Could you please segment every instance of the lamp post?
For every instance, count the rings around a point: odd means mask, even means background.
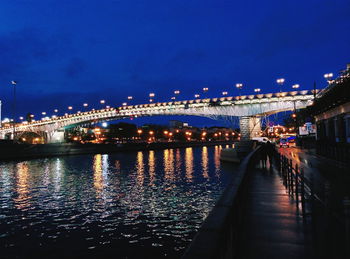
[[[174,100],[172,101],[176,100],[176,96],[180,94],[180,91],[179,90],[175,90],[174,93],[175,96],[171,97],[171,100]]]
[[[295,84],[293,85],[292,86],[293,89],[297,89],[301,86],[299,84]]]
[[[150,100],[148,101],[153,102],[153,100],[155,96],[155,94],[154,93],[150,93],[149,96]]]
[[[262,90],[259,88],[258,88],[254,89],[255,94],[256,93],[258,93]]]
[[[228,93],[229,92],[225,91],[223,92],[222,93],[223,97],[224,96],[228,95]]]
[[[104,100],[100,100],[100,104],[102,105],[102,110],[104,108],[104,104],[107,102]]]
[[[277,84],[280,85],[280,92],[282,92],[282,87],[285,81],[285,79],[284,78],[280,78],[276,80]]]
[[[241,97],[241,89],[243,88],[243,84],[241,83],[237,83],[236,86],[237,90],[238,88],[239,93],[239,97]]]
[[[12,79],[11,83],[13,86],[14,99],[13,106],[13,143],[15,140],[15,135],[16,113],[16,88],[17,82],[13,80]]]
[[[330,79],[333,77],[333,73],[328,73],[324,74],[324,76],[325,80],[326,79],[328,83],[331,83],[332,80]]]

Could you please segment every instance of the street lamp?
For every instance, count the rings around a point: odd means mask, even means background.
[[[209,88],[208,87],[204,87],[203,90],[204,93],[208,92]]]
[[[226,91],[222,92],[222,96],[223,94],[225,96],[229,94],[227,93],[229,92]]]
[[[149,96],[150,100],[148,100],[152,103],[155,96],[155,93],[150,93]]]
[[[254,88],[254,92],[258,93],[262,90],[260,88],[256,88],[255,90]]]
[[[325,76],[324,77],[327,81],[329,84],[331,81],[332,76],[333,78],[333,73],[327,73],[323,75]]]
[[[201,96],[199,94],[195,94],[194,96],[195,98],[199,98]]]
[[[170,98],[172,99],[170,100],[175,100],[177,98],[174,96]]]
[[[14,117],[13,122],[13,141],[15,141],[15,127],[16,119],[15,121],[16,115],[16,88],[17,82],[13,80],[12,79],[11,83],[13,86],[14,99],[13,106],[13,119]]]
[[[277,84],[280,85],[280,92],[282,92],[282,87],[285,81],[285,79],[284,78],[280,78],[276,80]]]
[[[100,100],[100,104],[102,105],[103,108],[103,105],[107,102],[104,100]]]
[[[133,98],[133,96],[128,96],[127,98],[128,100],[132,100]]]
[[[301,86],[299,84],[295,84],[293,85],[292,86],[293,89],[297,89]]]
[[[121,104],[124,106],[127,106],[127,103],[125,102]]]
[[[175,95],[179,95],[180,93],[180,91],[179,90],[175,90],[174,93]]]
[[[54,109],[54,112],[57,113],[58,111],[58,109]]]
[[[237,83],[236,85],[236,89],[237,88],[239,92],[239,96],[241,96],[241,89],[243,88],[243,84],[241,83]]]

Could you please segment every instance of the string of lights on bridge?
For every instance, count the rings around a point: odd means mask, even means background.
[[[194,99],[200,99],[201,95],[206,96],[209,90],[209,87],[203,87],[200,94],[199,92],[194,94]],[[242,90],[244,87],[244,83],[235,83],[235,87],[238,91],[238,96],[242,96]],[[181,92],[180,90],[174,90],[173,95],[170,99],[171,101],[175,101],[179,99]],[[280,88],[280,92],[282,92],[283,86],[285,82],[285,78],[278,78],[276,81]],[[333,73],[325,73],[324,77],[330,85],[331,81],[332,83]],[[123,106],[127,106],[133,101],[134,97],[132,96],[127,96],[126,101],[121,104]],[[149,99],[149,103],[155,102],[156,97],[156,93],[152,92],[148,95]],[[105,108],[108,109],[112,107],[106,104],[106,100],[103,99],[99,101],[101,108]],[[73,106],[68,106],[66,111],[65,111],[64,115],[67,115],[74,110]],[[53,118],[57,117],[59,113],[59,109],[55,108],[57,109],[53,109],[54,114],[50,116]],[[49,119],[48,113],[44,110],[41,114],[43,119]],[[87,111],[89,104],[84,102],[82,106],[84,111]],[[13,119],[5,118],[2,123],[14,122]],[[293,84],[291,87],[295,90],[299,89],[300,85],[298,84]],[[259,94],[262,90],[259,88],[254,88],[254,93]],[[221,93],[223,97],[227,96],[229,93],[228,91],[224,91]],[[16,87],[17,83],[16,81],[11,81],[12,87]],[[30,120],[34,121],[35,114],[30,114]],[[22,121],[26,118],[23,116],[19,116],[20,121]],[[77,110],[77,114],[81,112],[80,110]],[[92,111],[96,110],[93,107]]]

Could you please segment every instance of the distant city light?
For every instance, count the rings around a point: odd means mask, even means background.
[[[154,98],[155,96],[155,94],[154,93],[150,93],[149,96],[150,98]]]
[[[132,96],[128,96],[127,98],[128,100],[132,100],[134,98]]]
[[[108,123],[107,122],[103,122],[102,125],[102,127],[106,128],[108,125]]]
[[[223,94],[221,95],[225,95],[224,96],[229,94],[227,93],[229,92],[225,91],[221,93]]]
[[[300,87],[299,84],[295,84],[293,85],[292,86],[293,89],[298,89]]]
[[[102,104],[105,104],[105,100],[100,100],[101,105]]]
[[[124,106],[127,106],[127,103],[125,102],[121,104]]]
[[[237,89],[242,89],[243,85],[242,83],[237,83],[236,86]]]
[[[84,103],[83,106],[86,107],[88,106],[88,103]]]
[[[43,112],[40,114],[45,115],[46,115],[46,112]]]
[[[256,88],[255,90],[254,88],[254,92],[258,93],[262,90],[260,88]]]
[[[57,113],[58,111],[58,109],[54,109],[54,112]]]
[[[194,96],[195,98],[199,98],[201,96],[199,94],[195,94]]]
[[[72,106],[68,106],[68,109],[71,110],[74,108]]]
[[[203,92],[206,92],[210,89],[208,87],[204,87],[203,90]]]

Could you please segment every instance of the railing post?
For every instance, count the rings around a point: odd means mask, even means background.
[[[311,212],[312,222],[315,222],[315,204],[314,199],[315,201],[314,196],[314,188],[313,175],[311,172],[310,179],[310,196],[311,208]]]
[[[349,244],[350,240],[350,201],[349,197],[345,197],[343,200],[344,211],[345,221],[345,225],[346,243],[344,244]],[[347,255],[350,255],[350,250],[349,246],[346,246],[346,249]]]
[[[302,214],[304,218],[305,216],[305,184],[304,171],[302,167],[300,171],[301,179],[301,198]]]
[[[294,190],[294,179],[293,166],[292,159],[289,160],[290,164],[290,192],[293,198]]]
[[[296,164],[295,167],[295,196],[297,208],[299,208],[299,189],[298,191],[299,187],[299,171],[298,164]]]

